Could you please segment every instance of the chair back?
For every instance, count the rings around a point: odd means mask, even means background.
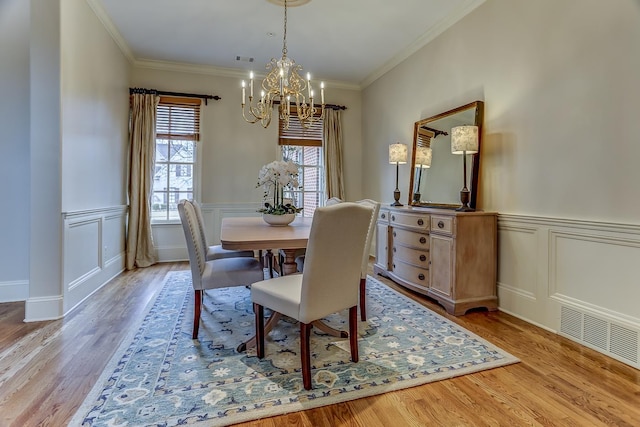
[[[192,282],[194,289],[202,289],[201,279],[205,269],[206,261],[206,256],[204,242],[202,242],[202,236],[200,232],[196,213],[193,205],[188,200],[182,199],[178,204],[178,210],[187,245],[192,276]]]
[[[380,207],[380,203],[376,201],[369,199],[365,199],[355,202],[361,205],[371,207],[372,209],[371,217],[365,244],[365,249],[363,255],[361,267],[361,278],[366,278],[367,274],[370,253],[370,249],[372,238],[376,228],[377,218],[379,213]]]
[[[190,199],[189,201],[192,205],[194,209],[196,216],[199,228],[201,235],[201,239],[206,250],[208,245],[207,242],[202,211],[200,204],[194,199]]]
[[[314,214],[308,242],[303,273],[299,320],[306,323],[320,319],[329,314],[357,305],[361,265],[372,208],[355,203],[345,202],[330,206],[317,208]]]

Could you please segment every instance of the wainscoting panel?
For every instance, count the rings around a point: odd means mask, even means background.
[[[640,225],[634,225],[514,215],[500,215],[498,223],[499,237],[498,285],[499,309],[602,352],[635,367],[640,367],[640,289],[635,269],[640,257]]]
[[[69,212],[63,213],[64,228],[63,245],[63,309],[64,315],[123,270],[124,266],[126,206],[118,206],[103,209]]]
[[[220,244],[220,231],[222,219],[228,217],[236,217],[257,216],[261,215],[256,211],[260,208],[260,203],[241,203],[235,204],[227,203],[221,204],[201,204],[207,241],[209,245]],[[188,256],[184,234],[180,222],[172,223],[156,224],[152,225],[153,231],[154,243],[160,262],[167,262],[184,260],[188,260]]]

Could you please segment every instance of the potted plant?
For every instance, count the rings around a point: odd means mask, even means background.
[[[263,213],[263,218],[269,225],[287,225],[295,219],[295,214],[300,212],[304,208],[299,208],[294,205],[290,199],[284,199],[284,190],[293,190],[299,188],[298,173],[299,175],[299,166],[291,161],[277,160],[263,166],[260,170],[256,187],[263,187],[264,191],[264,206],[257,211]]]

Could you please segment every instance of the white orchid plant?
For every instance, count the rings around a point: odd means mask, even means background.
[[[256,187],[263,187],[264,191],[264,207],[257,211],[260,212],[275,215],[281,215],[300,212],[304,208],[297,208],[291,203],[285,203],[284,194],[284,190],[291,190],[299,188],[299,183],[298,179],[299,171],[299,166],[292,161],[278,160],[263,166],[260,170]]]

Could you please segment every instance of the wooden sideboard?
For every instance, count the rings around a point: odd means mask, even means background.
[[[489,212],[459,212],[454,210],[416,207],[395,207],[381,206],[377,222],[376,261],[374,265],[374,272],[390,278],[401,285],[435,299],[451,314],[461,315],[473,308],[483,307],[492,311],[497,309],[496,282],[497,260],[497,214]]]

